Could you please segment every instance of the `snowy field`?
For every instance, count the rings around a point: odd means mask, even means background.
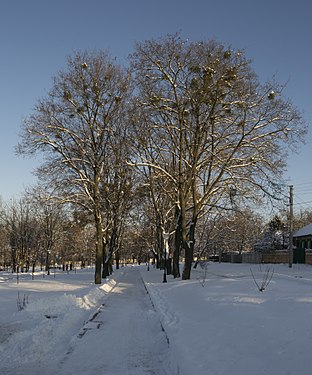
[[[210,375],[268,374],[273,375],[310,375],[312,366],[311,346],[312,340],[312,267],[305,265],[262,265],[209,263],[207,267],[192,271],[192,281],[173,280],[169,275],[166,283],[162,283],[162,272],[151,267],[148,271],[146,266],[128,266],[117,271],[99,287],[93,284],[93,270],[78,270],[69,274],[58,271],[48,277],[38,273],[32,281],[31,275],[21,275],[18,285],[14,275],[0,271],[0,375],[61,374],[103,374]],[[260,292],[258,288],[267,279],[264,291]]]

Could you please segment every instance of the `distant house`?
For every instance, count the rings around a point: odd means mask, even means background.
[[[293,233],[293,240],[294,246],[298,247],[296,248],[311,249],[312,247],[312,223],[311,223],[306,226]]]

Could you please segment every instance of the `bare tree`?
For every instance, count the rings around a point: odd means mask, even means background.
[[[36,261],[38,249],[37,245],[39,238],[38,221],[35,216],[33,207],[24,197],[19,200],[12,200],[6,209],[4,218],[5,222],[5,228],[9,241],[9,245],[11,256],[11,263],[13,272],[20,271],[24,271],[28,272],[33,261]]]
[[[198,234],[202,234],[201,241],[202,247],[198,257],[204,257],[207,259],[209,255],[221,256],[223,252],[234,252],[241,255],[244,252],[252,251],[255,243],[257,242],[263,228],[263,221],[259,215],[249,209],[244,209],[240,211],[231,211],[219,210],[218,214],[213,217],[209,214],[203,227],[199,226]]]
[[[29,154],[42,152],[45,157],[45,162],[38,170],[38,175],[57,200],[63,203],[77,204],[83,207],[93,215],[96,232],[96,252],[95,283],[101,283],[101,277],[103,241],[103,229],[102,195],[106,178],[105,173],[107,169],[107,157],[111,151],[111,140],[115,135],[114,130],[123,122],[124,105],[126,101],[130,85],[129,77],[122,68],[115,65],[114,61],[104,52],[84,53],[78,53],[68,59],[67,70],[61,72],[55,77],[53,86],[46,98],[39,100],[32,115],[24,123],[18,151],[22,154]]]
[[[37,260],[40,260],[41,264],[45,263],[45,269],[49,275],[50,273],[50,264],[52,260],[56,261],[59,256],[60,245],[63,237],[64,236],[63,229],[68,219],[66,216],[65,210],[63,206],[52,201],[46,191],[44,191],[39,187],[34,187],[34,188],[26,192],[26,196],[27,202],[33,207],[33,213],[36,218],[37,223],[36,232],[37,236],[36,243],[34,243],[34,247],[36,250],[36,256],[32,256],[32,265],[34,271]]]
[[[176,194],[177,215],[181,237],[181,245],[185,255],[185,263],[182,278],[189,279],[195,242],[195,230],[198,218],[205,207],[229,204],[234,192],[246,199],[261,198],[264,193],[267,197],[274,198],[278,192],[278,184],[285,166],[285,156],[289,148],[300,140],[305,131],[305,125],[300,115],[290,102],[282,97],[283,87],[273,81],[262,85],[242,51],[235,51],[214,41],[189,42],[183,40],[177,35],[170,35],[162,39],[137,44],[131,59],[138,90],[136,104],[140,115],[133,120],[141,136],[135,137],[145,152],[138,155],[133,164],[139,167],[149,166],[162,174],[164,181],[169,181],[174,187]]]
[[[112,263],[114,255],[116,260],[116,267],[119,267],[119,252],[121,237],[124,230],[124,222],[133,204],[133,194],[132,190],[134,182],[134,169],[127,165],[125,161],[129,158],[128,132],[127,127],[120,127],[115,130],[115,135],[111,141],[111,154],[107,157],[109,158],[108,169],[106,173],[106,181],[104,185],[105,190],[103,193],[103,211],[106,213],[105,218],[104,246],[103,263],[103,277],[108,276],[112,270]]]
[[[11,263],[9,240],[9,234],[7,230],[6,229],[6,212],[3,204],[2,203],[2,202],[0,197],[0,270],[2,269],[6,269]]]

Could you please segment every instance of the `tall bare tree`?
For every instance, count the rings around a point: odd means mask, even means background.
[[[53,87],[45,98],[38,101],[34,111],[24,122],[18,151],[23,154],[30,154],[42,152],[45,157],[45,162],[38,170],[38,175],[45,184],[52,192],[55,198],[64,203],[69,203],[81,205],[93,215],[96,232],[96,254],[95,283],[101,283],[101,278],[103,242],[103,223],[102,200],[103,185],[106,179],[105,174],[107,167],[107,157],[111,151],[111,140],[115,134],[114,130],[122,124],[124,108],[130,85],[129,76],[103,51],[91,53],[85,52],[79,52],[68,58],[67,69],[60,72],[54,79]]]
[[[136,102],[139,114],[134,121],[141,134],[137,139],[141,149],[148,150],[139,155],[133,162],[136,166],[148,166],[162,174],[164,181],[171,181],[176,193],[177,214],[180,233],[180,240],[185,257],[185,264],[182,277],[187,280],[190,276],[195,240],[195,229],[198,218],[205,206],[221,205],[230,201],[234,193],[249,199],[263,195],[274,197],[285,166],[285,156],[289,148],[300,140],[305,131],[305,126],[300,114],[282,95],[283,87],[273,81],[262,85],[253,70],[250,61],[246,59],[242,51],[236,51],[213,41],[190,42],[181,39],[179,35],[170,35],[165,38],[138,43],[131,59],[138,94]]]
[[[111,153],[109,156],[108,168],[106,172],[106,181],[104,185],[105,190],[103,193],[103,201],[105,216],[105,226],[104,239],[105,249],[103,267],[103,277],[107,277],[112,268],[111,265],[114,254],[116,261],[116,267],[119,267],[119,262],[118,255],[120,244],[121,236],[123,232],[125,224],[124,222],[132,206],[133,197],[132,190],[134,182],[134,169],[125,163],[129,156],[129,151],[128,138],[129,136],[127,127],[118,127],[115,131],[115,135],[111,141]]]

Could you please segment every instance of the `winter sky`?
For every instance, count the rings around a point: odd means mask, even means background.
[[[178,32],[185,38],[196,40],[213,38],[220,42],[245,50],[247,56],[253,60],[253,66],[262,82],[275,75],[279,82],[287,82],[286,94],[303,113],[306,120],[310,124],[312,119],[311,95],[312,77],[311,70],[312,48],[311,16],[312,12],[312,2],[305,0],[217,0],[116,0],[112,1],[100,0],[2,0],[0,6],[0,38],[1,42],[0,79],[0,124],[1,128],[0,147],[0,195],[5,202],[11,198],[18,198],[25,188],[36,180],[30,171],[39,163],[32,159],[25,159],[15,156],[14,148],[18,141],[18,135],[22,119],[30,114],[37,99],[44,96],[51,86],[53,77],[58,71],[66,66],[66,59],[74,50],[97,49],[106,49],[117,58],[117,62],[125,63],[128,54],[133,51],[134,43]],[[294,184],[295,208],[312,208],[312,173],[310,165],[310,151],[312,144],[311,131],[307,137],[307,145],[300,147],[300,155],[292,155],[288,163],[289,167],[286,176],[286,185]]]

